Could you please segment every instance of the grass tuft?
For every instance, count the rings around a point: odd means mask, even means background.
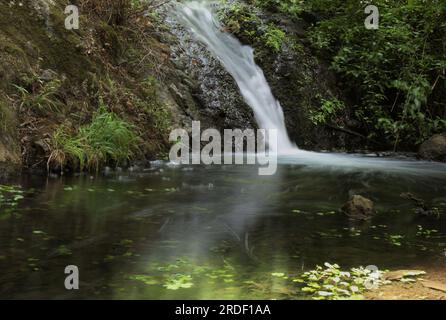
[[[90,124],[81,127],[76,135],[70,135],[64,126],[59,127],[53,135],[52,151],[48,160],[48,169],[52,166],[58,166],[62,168],[69,162],[74,163],[82,170],[86,169],[98,171],[101,166],[111,162],[117,165],[128,162],[139,149],[139,137],[135,134],[133,126],[120,118],[114,113],[109,111],[102,102],[99,109],[95,114]]]

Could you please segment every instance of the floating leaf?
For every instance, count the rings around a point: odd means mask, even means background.
[[[279,273],[281,272],[277,273],[272,273],[270,274],[274,277],[285,277],[285,273]]]

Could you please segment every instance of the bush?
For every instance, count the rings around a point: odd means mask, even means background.
[[[332,67],[355,92],[357,107],[356,116],[364,123],[369,135],[379,137],[388,143],[394,144],[395,148],[401,143],[407,146],[419,144],[433,134],[446,129],[444,106],[444,97],[446,93],[445,72],[446,67],[445,56],[446,39],[444,33],[446,10],[446,3],[442,1],[414,1],[410,4],[403,0],[391,2],[383,1],[374,1],[380,10],[380,26],[378,30],[367,30],[363,25],[365,16],[363,11],[366,4],[360,5],[355,1],[342,1],[333,1],[328,5],[319,1],[309,1],[313,4],[310,8],[322,19],[311,30],[310,35],[314,46],[327,52],[332,61]]]
[[[310,111],[310,120],[316,125],[322,125],[327,124],[331,121],[334,122],[333,119],[339,112],[345,109],[345,106],[343,102],[338,100],[339,99],[333,98],[328,100],[321,97],[321,106],[320,110],[316,111]]]
[[[431,135],[446,130],[446,111],[445,106],[446,86],[446,35],[444,31],[446,27],[446,2],[442,0],[398,0],[394,1],[380,0],[359,2],[355,0],[309,0],[305,1],[287,0],[254,0],[255,4],[269,10],[285,14],[295,20],[300,19],[309,23],[308,36],[314,48],[331,62],[331,67],[343,81],[345,91],[353,105],[356,118],[363,124],[363,130],[369,137],[383,141],[385,146],[401,146],[405,149],[413,149]],[[367,30],[364,26],[366,15],[363,10],[369,4],[375,4],[380,10],[380,24],[378,30]]]

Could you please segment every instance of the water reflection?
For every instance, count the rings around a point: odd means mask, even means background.
[[[256,166],[174,167],[161,163],[148,170],[130,173],[118,173],[100,178],[85,177],[41,180],[29,178],[19,181],[27,192],[24,199],[13,213],[0,213],[0,298],[127,298],[149,299],[170,298],[296,298],[295,286],[290,279],[301,271],[330,260],[346,267],[374,264],[384,268],[394,268],[435,265],[442,261],[446,247],[446,222],[444,217],[421,217],[412,212],[413,204],[399,196],[404,192],[411,192],[443,211],[446,206],[446,179],[440,174],[429,176],[383,170],[325,170],[295,161],[280,165],[276,176],[259,176]],[[337,211],[351,194],[364,194],[376,202],[380,214],[369,222],[360,224],[349,220]],[[63,286],[65,265],[78,265],[81,273],[81,291],[68,293]],[[419,232],[418,225],[425,230],[438,230],[433,236],[427,237]],[[288,280],[271,275],[282,273],[290,276]],[[441,174],[442,166],[432,168]]]

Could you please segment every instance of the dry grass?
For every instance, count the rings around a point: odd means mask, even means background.
[[[80,3],[82,11],[87,12],[93,13],[108,23],[112,25],[120,25],[125,24],[129,15],[131,11],[132,5],[132,0],[81,0]]]

